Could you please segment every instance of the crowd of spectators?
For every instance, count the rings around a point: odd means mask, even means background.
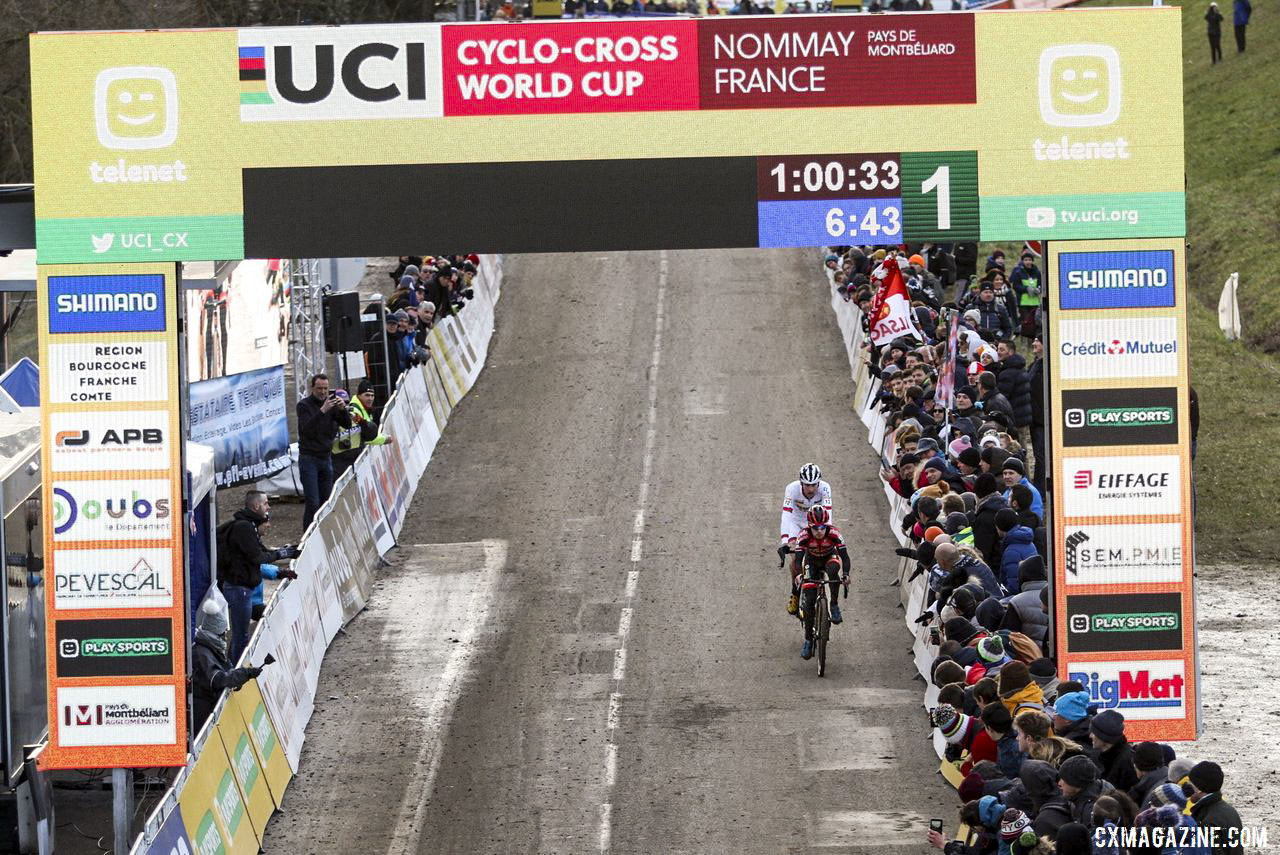
[[[1216,826],[1224,845],[1241,818],[1223,798],[1224,774],[1217,762],[1183,759],[1167,744],[1128,741],[1123,713],[1099,707],[1080,682],[1059,681],[1049,629],[1050,596],[1044,516],[1044,423],[1040,293],[1043,282],[1036,255],[1028,247],[1012,270],[999,250],[979,264],[976,244],[912,247],[835,247],[824,262],[840,295],[867,311],[874,296],[874,269],[887,258],[902,269],[920,336],[869,348],[869,368],[882,381],[877,402],[892,440],[880,475],[909,505],[901,524],[910,544],[898,553],[916,562],[910,580],[925,576],[928,594],[917,624],[928,625],[939,652],[930,672],[939,697],[929,719],[946,742],[946,758],[960,773],[958,816],[967,834],[957,841],[931,830],[927,842],[951,855],[1054,853],[1058,855],[1207,855],[1209,848],[1172,844],[1168,831]],[[1150,846],[1124,847],[1109,835],[1119,829],[1147,829]],[[953,322],[956,330],[955,353],[947,348]],[[1211,851],[1242,853],[1239,845]]]

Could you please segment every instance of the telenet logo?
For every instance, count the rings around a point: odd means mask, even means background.
[[[123,66],[105,69],[97,75],[94,87],[94,123],[99,143],[106,148],[119,151],[140,151],[170,147],[177,141],[179,124],[179,103],[176,77],[170,69],[153,66]],[[161,183],[184,182],[188,179],[186,165],[181,159],[165,163],[132,163],[118,157],[114,162],[92,161],[89,166],[90,178],[96,184]],[[93,250],[99,254],[110,249],[110,236],[104,236],[105,241],[95,238]]]
[[[1113,46],[1100,44],[1064,44],[1044,48],[1039,59],[1038,96],[1040,117],[1045,124],[1063,128],[1099,127],[1113,124],[1121,114],[1123,83],[1119,54]],[[1057,140],[1036,139],[1032,147],[1034,158],[1039,161],[1130,159],[1131,153],[1127,139],[1123,136],[1102,140],[1075,140],[1064,134]]]

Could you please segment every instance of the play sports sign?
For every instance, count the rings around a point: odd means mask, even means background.
[[[305,256],[321,245],[330,256],[359,240],[361,255],[408,243],[426,227],[442,241],[512,251],[509,217],[520,217],[531,243],[542,251],[666,247],[749,247],[847,236],[850,216],[892,239],[956,240],[1181,235],[1185,228],[1179,16],[1160,8],[915,15],[674,18],[523,23],[518,27],[454,23],[34,35],[31,42],[38,255],[41,263],[179,260]],[[864,153],[849,145],[876,127],[874,150],[932,164],[876,198],[900,201],[901,234],[883,204],[854,206]],[[472,187],[471,204],[439,221],[406,196],[380,189],[420,181]],[[757,209],[763,191],[810,195],[821,188],[834,195],[826,206]],[[900,115],[923,104],[950,131],[942,160],[936,137]],[[635,204],[649,189],[680,204],[634,221]],[[795,167],[757,184],[759,158],[798,159]],[[494,138],[521,140],[521,160],[491,158]],[[1027,62],[1005,62],[1000,47],[1016,43]],[[548,185],[560,188],[556,211],[543,210]],[[689,160],[689,172],[658,162],[677,154]],[[392,170],[412,166],[446,168],[430,175]],[[1034,188],[1035,195],[1009,196],[1009,188]],[[312,205],[292,204],[304,186]],[[594,227],[630,221],[634,228]],[[676,224],[700,221],[693,233]],[[580,140],[593,141],[585,160]]]

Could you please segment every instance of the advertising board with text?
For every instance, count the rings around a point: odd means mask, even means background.
[[[1191,470],[1186,316],[1185,251],[1182,240],[1050,241],[1046,261],[1050,320],[1045,347],[1052,413],[1052,543],[1055,632],[1060,676],[1081,681],[1099,706],[1123,713],[1129,739],[1193,739],[1197,736],[1200,703],[1196,657],[1194,566],[1191,511]]]
[[[39,761],[46,768],[92,768],[184,765],[186,756],[185,616],[183,606],[183,489],[177,343],[177,269],[173,264],[42,267],[39,285],[39,341],[42,359],[52,369],[42,372],[42,448],[46,554],[51,583],[45,588],[49,745]]]
[[[542,251],[804,245],[865,231],[869,243],[894,242],[893,210],[907,239],[956,241],[1176,236],[1185,232],[1180,22],[1175,9],[1141,8],[921,15],[745,17],[539,22],[508,28],[462,23],[32,35],[31,43],[38,256],[41,263],[179,260],[385,253],[429,229],[440,240],[507,252],[523,239]],[[866,198],[849,172],[886,151],[901,159],[903,184]],[[471,204],[440,218],[398,188],[422,183],[471,187]],[[492,139],[520,140],[520,161],[492,158]],[[759,158],[785,163],[780,180],[758,177]],[[903,109],[929,111],[930,123],[902,122]],[[945,157],[938,160],[936,126],[948,127]],[[1010,43],[1027,62],[1005,60]],[[514,217],[527,225],[518,236],[507,226]],[[633,217],[642,199],[650,215]]]

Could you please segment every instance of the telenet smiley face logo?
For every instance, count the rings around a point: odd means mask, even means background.
[[[178,98],[176,80],[172,70],[150,66],[127,66],[107,69],[99,73],[95,82],[94,106],[96,131],[100,143],[108,148],[131,150],[163,148],[176,142],[178,123]]]
[[[1047,47],[1040,55],[1039,70],[1039,110],[1044,123],[1061,127],[1091,127],[1112,124],[1119,116],[1121,107],[1122,77],[1118,53],[1112,46],[1098,44],[1070,44]]]

